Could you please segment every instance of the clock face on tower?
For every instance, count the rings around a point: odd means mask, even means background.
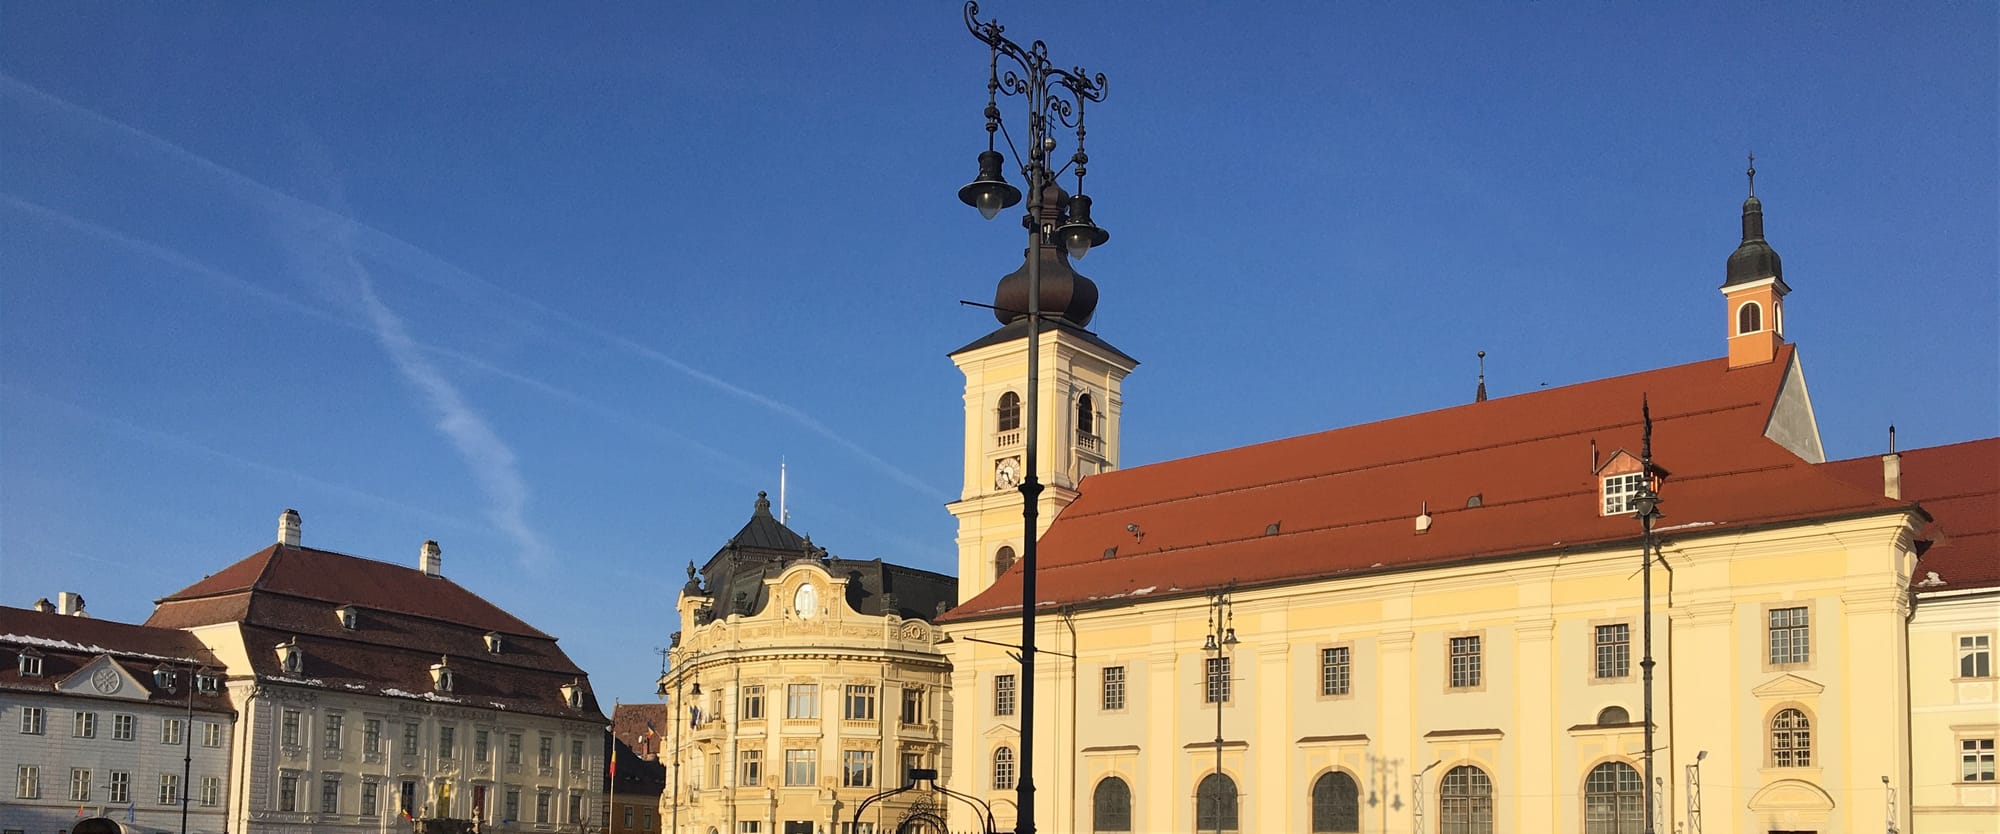
[[[812,584],[802,584],[795,593],[793,604],[794,611],[803,619],[810,619],[818,613],[817,591]]]
[[[1018,486],[1021,482],[1021,463],[1019,458],[1009,457],[998,461],[995,472],[995,486],[1000,489],[1010,489]]]

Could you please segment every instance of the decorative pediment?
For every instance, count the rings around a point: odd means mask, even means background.
[[[1767,699],[1783,699],[1816,696],[1823,692],[1824,686],[1794,674],[1787,673],[1778,676],[1751,690],[1754,696]]]
[[[1830,795],[1813,783],[1796,779],[1783,779],[1766,786],[1753,795],[1749,804],[1752,811],[1759,812],[1809,811],[1831,811],[1834,807],[1834,802]]]
[[[134,674],[108,655],[100,655],[77,671],[56,684],[57,691],[66,694],[144,701],[150,699],[151,693],[148,687]]]
[[[989,739],[1002,740],[1018,739],[1020,734],[1018,726],[1002,723],[998,723],[984,732],[983,736]]]

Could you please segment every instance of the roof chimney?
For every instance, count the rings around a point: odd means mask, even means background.
[[[300,545],[301,537],[301,518],[295,509],[286,508],[281,514],[278,527],[278,544],[288,546],[296,547]]]
[[[420,569],[426,576],[441,577],[441,548],[435,540],[427,540],[421,548],[420,561]]]
[[[84,600],[79,594],[72,592],[60,592],[58,595],[56,613],[65,616],[86,616],[84,612]]]
[[[55,605],[45,597],[37,600],[34,604],[33,609],[38,612],[43,613],[53,613],[55,610]]]
[[[1900,463],[1900,454],[1896,451],[1895,430],[1893,424],[1889,430],[1889,453],[1882,457],[1884,476],[1884,493],[1887,498],[1897,500],[1902,498]]]

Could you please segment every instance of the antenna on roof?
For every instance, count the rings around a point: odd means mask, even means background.
[[[782,524],[789,524],[789,514],[787,500],[787,467],[785,458],[781,455],[780,513],[779,519]]]
[[[1487,400],[1487,393],[1485,384],[1484,365],[1485,351],[1481,350],[1477,352],[1479,369],[1477,390],[1476,391],[1475,402],[1483,402]]]

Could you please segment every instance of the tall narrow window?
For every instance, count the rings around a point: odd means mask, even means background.
[[[1961,740],[1961,782],[1985,782],[1990,783],[1995,781],[1995,738],[1968,738]]]
[[[1960,635],[1958,641],[1959,678],[1984,678],[1993,677],[1991,662],[1991,636],[1984,634],[1976,635]]]
[[[1238,831],[1238,793],[1234,781],[1224,774],[1210,773],[1201,780],[1197,788],[1196,827],[1197,831]]]
[[[1358,784],[1351,775],[1341,771],[1329,771],[1315,780],[1311,790],[1311,832],[1359,832],[1359,801]]]
[[[1224,656],[1206,658],[1206,683],[1204,695],[1204,703],[1228,703],[1231,697],[1230,664],[1231,657]]]
[[[18,765],[17,770],[17,798],[26,799],[36,799],[40,797],[40,790],[39,767],[35,765]]]
[[[1777,712],[1771,722],[1771,761],[1773,767],[1807,767],[1812,766],[1810,720],[1802,710],[1787,707]]]
[[[1015,758],[1013,750],[1009,747],[1003,746],[995,750],[992,760],[992,789],[997,790],[1011,790],[1015,788],[1016,777],[1015,772]]]
[[[902,689],[901,723],[913,725],[924,723],[926,710],[926,697],[923,687],[910,686]]]
[[[1011,716],[1015,715],[1016,693],[1016,677],[1011,674],[1003,674],[994,676],[994,691],[993,702],[994,716]]]
[[[994,560],[996,576],[1005,573],[1017,560],[1016,552],[1012,547],[1003,545],[996,552]]]
[[[1439,834],[1493,834],[1493,786],[1487,774],[1476,766],[1466,765],[1455,767],[1446,773],[1441,783],[1439,801],[1440,821]]]
[[[86,802],[91,799],[92,793],[91,770],[71,768],[70,801]]]
[[[75,738],[96,738],[96,714],[92,712],[74,712],[72,734]]]
[[[334,814],[338,813],[340,806],[339,802],[340,782],[337,777],[331,776],[322,777],[320,804],[317,810],[324,814]]]
[[[371,779],[362,782],[360,800],[360,815],[366,817],[376,816],[378,812],[379,788],[379,783]]]
[[[744,749],[739,751],[739,759],[741,763],[741,787],[755,787],[761,784],[762,765],[761,758],[761,750],[755,749]]]
[[[1093,832],[1128,832],[1132,830],[1131,817],[1132,800],[1130,786],[1121,778],[1113,776],[1100,781],[1093,793],[1093,805],[1092,828]]]
[[[1761,321],[1761,305],[1755,302],[1746,302],[1738,308],[1738,335],[1755,333],[1762,330]]]
[[[1087,392],[1078,396],[1076,423],[1078,434],[1088,436],[1095,435],[1095,417],[1092,397]]]
[[[1613,679],[1630,677],[1630,665],[1629,624],[1619,623],[1595,626],[1595,677],[1599,679]]]
[[[1102,671],[1102,709],[1109,711],[1123,710],[1125,706],[1125,684],[1126,670],[1124,666],[1105,666]]]
[[[1807,607],[1772,608],[1768,613],[1769,664],[1774,665],[1800,664],[1810,662],[1810,619]]]
[[[1449,639],[1450,659],[1450,687],[1455,688],[1475,688],[1481,685],[1482,671],[1481,638],[1476,636],[1453,637]]]
[[[160,787],[158,795],[158,805],[173,805],[179,803],[180,789],[180,774],[162,773],[160,777]]]
[[[1021,401],[1018,395],[1010,391],[1002,394],[999,400],[997,412],[997,430],[1002,432],[1019,429],[1021,418]]]
[[[843,720],[872,721],[876,718],[876,688],[871,685],[846,685],[843,703]]]
[[[114,804],[126,804],[131,802],[130,789],[131,783],[129,771],[111,771],[109,775],[108,800]]]
[[[741,698],[741,713],[740,720],[762,720],[764,716],[764,687],[760,685],[751,685],[742,687]]]
[[[342,733],[344,721],[344,715],[337,713],[329,713],[322,716],[323,734],[323,748],[330,751],[340,750],[342,746]]]
[[[1585,834],[1641,834],[1643,819],[1643,783],[1638,771],[1624,762],[1606,762],[1592,769],[1585,780]]]
[[[787,689],[787,719],[817,719],[819,715],[819,688],[817,684],[788,684]]]
[[[301,711],[293,709],[287,709],[282,711],[280,741],[281,745],[288,748],[300,746]]]
[[[1347,646],[1321,649],[1321,666],[1320,687],[1322,696],[1344,696],[1351,692],[1350,650]]]

